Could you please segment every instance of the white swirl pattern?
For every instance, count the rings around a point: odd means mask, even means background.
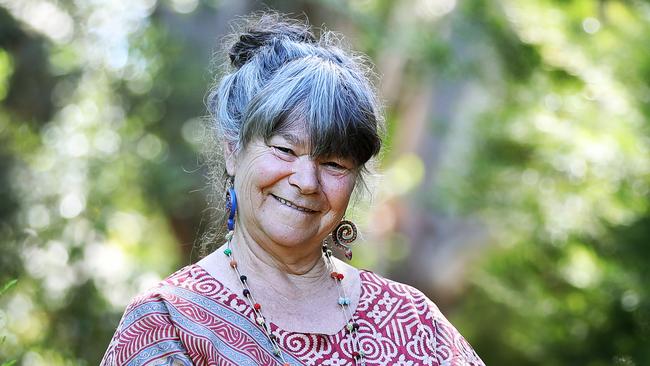
[[[135,299],[127,309],[101,365],[120,365],[136,359],[144,364],[165,355],[165,359],[172,354],[155,345],[168,344],[173,354],[189,357],[194,365],[281,365],[279,359],[273,356],[268,341],[256,325],[252,308],[238,295],[233,293],[197,265],[191,265],[175,273],[150,292]],[[441,366],[485,366],[469,344],[441,313],[432,301],[412,287],[386,279],[369,271],[361,271],[362,290],[361,297],[354,316],[359,326],[358,332],[359,346],[365,357],[365,366],[391,365],[414,366],[422,365]],[[352,355],[354,348],[344,329],[333,335],[295,333],[284,331],[271,323],[271,330],[278,338],[283,352],[293,366],[313,365],[356,366]]]

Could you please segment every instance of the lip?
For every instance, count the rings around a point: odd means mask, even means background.
[[[271,194],[272,198],[273,196],[277,201],[286,206],[297,210],[301,212],[308,213],[314,213],[318,211],[302,206],[301,206],[289,200],[280,197],[273,194]]]

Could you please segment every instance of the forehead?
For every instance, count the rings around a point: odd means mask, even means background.
[[[310,141],[309,135],[304,126],[295,126],[287,128],[281,129],[275,132],[270,138],[278,137],[282,138],[288,142],[295,146],[305,147],[309,147]]]

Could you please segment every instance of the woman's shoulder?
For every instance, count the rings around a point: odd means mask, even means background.
[[[362,297],[361,301],[366,303],[364,307],[371,309],[386,307],[393,309],[398,308],[401,312],[400,317],[408,316],[404,313],[416,314],[419,317],[420,321],[426,325],[447,329],[452,332],[457,332],[432,299],[431,299],[421,291],[413,286],[389,279],[372,271],[366,270],[360,270],[360,274],[362,289]]]
[[[471,346],[459,332],[442,313],[432,300],[419,290],[412,286],[389,279],[368,270],[361,270],[362,296],[358,310],[358,315],[370,324],[379,329],[407,327],[400,332],[419,335],[419,339],[427,339],[427,344],[431,345],[433,352],[439,357],[446,362],[480,366],[484,364]],[[443,354],[437,354],[441,350],[448,350]]]
[[[191,265],[183,268],[174,273],[147,290],[133,298],[126,308],[102,361],[102,365],[142,364],[164,357],[168,360],[187,360],[184,347],[177,336],[178,331],[173,321],[174,305],[180,297],[176,292],[195,287],[204,280],[204,274],[195,266]]]
[[[219,286],[220,282],[197,264],[191,264],[181,268],[158,283],[157,288],[177,287],[187,289],[196,289],[196,286],[200,286],[205,290],[204,286],[208,286],[211,284],[214,286]]]
[[[181,268],[145,291],[136,296],[127,307],[126,314],[132,309],[140,307],[144,304],[160,302],[172,302],[179,297],[186,297],[195,294],[205,296],[216,295],[224,290],[223,284],[213,277],[197,264],[191,264]]]
[[[423,312],[431,312],[440,313],[440,311],[433,301],[426,296],[423,292],[414,287],[385,277],[369,270],[359,270],[360,275],[363,295],[372,299],[392,299],[391,302],[406,301],[414,305]]]

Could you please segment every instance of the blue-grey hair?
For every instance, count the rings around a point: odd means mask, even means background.
[[[380,151],[383,122],[380,106],[370,79],[370,72],[362,57],[345,51],[331,32],[322,32],[320,39],[316,39],[308,24],[298,22],[277,14],[266,13],[252,21],[248,19],[243,31],[229,49],[230,68],[210,92],[208,98],[208,106],[217,137],[237,151],[244,149],[250,141],[256,138],[267,140],[284,129],[300,122],[308,133],[312,157],[341,157],[351,159],[361,171],[367,162]]]

